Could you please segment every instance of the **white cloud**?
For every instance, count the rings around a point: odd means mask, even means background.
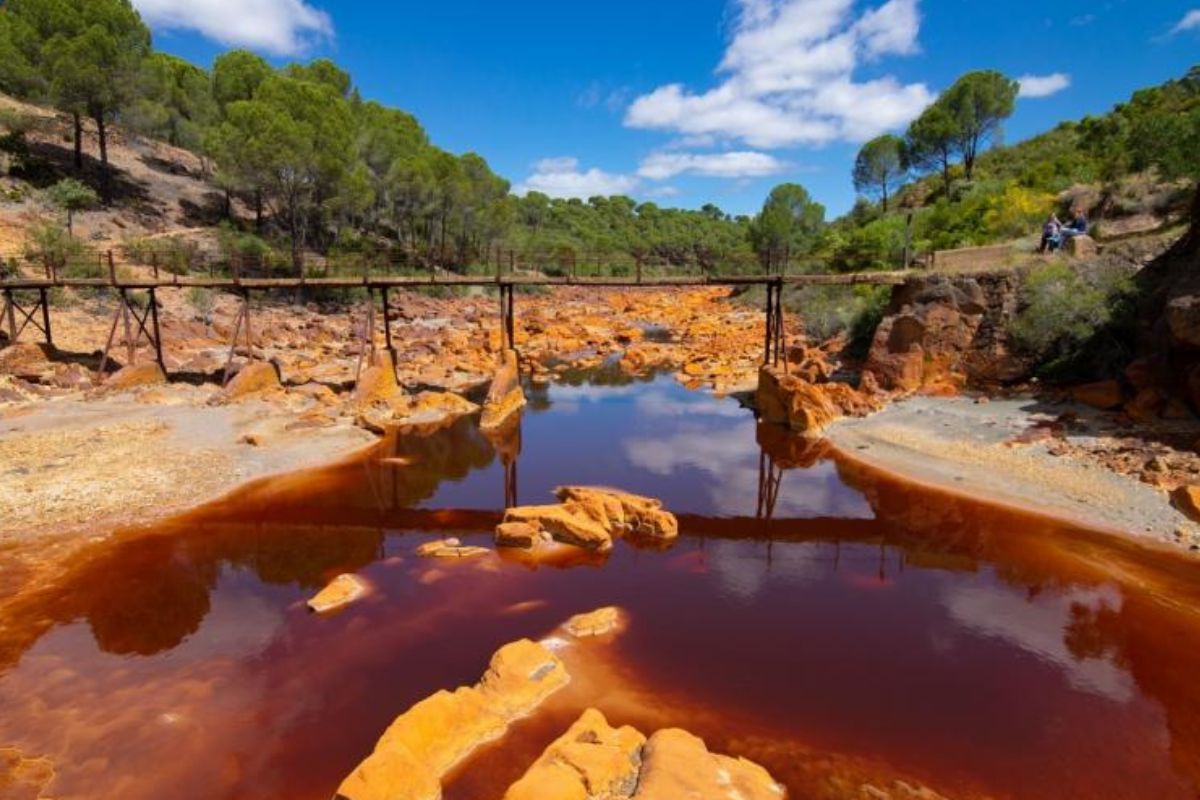
[[[1044,98],[1057,93],[1069,87],[1071,83],[1071,79],[1069,75],[1062,73],[1055,73],[1043,76],[1027,75],[1023,76],[1018,79],[1020,87],[1018,96],[1024,98]]]
[[[684,174],[692,174],[710,177],[735,178],[767,176],[781,172],[787,165],[769,154],[750,151],[735,151],[712,154],[703,154],[672,152],[661,152],[650,155],[641,162],[638,171],[640,177],[652,180],[665,180]]]
[[[1184,32],[1196,30],[1200,30],[1200,9],[1195,9],[1187,12],[1184,16],[1175,26],[1172,30],[1172,34],[1178,34]]]
[[[681,195],[681,190],[677,187],[668,185],[650,189],[645,192],[646,196],[657,198],[671,198]]]
[[[246,47],[281,56],[298,55],[317,42],[332,38],[334,30],[329,14],[298,0],[132,0],[135,6],[149,25],[155,28],[193,30],[224,45]]]
[[[854,0],[737,0],[740,13],[733,37],[717,70],[723,77],[716,87],[697,94],[679,83],[664,85],[633,101],[624,119],[628,127],[673,131],[687,138],[704,137],[743,141],[754,147],[769,148],[802,145],[818,145],[838,140],[861,141],[908,123],[935,98],[924,84],[903,84],[891,76],[856,83],[853,74],[861,61],[916,53],[920,21],[917,0],[889,0],[855,17]]]
[[[571,157],[555,157],[541,160],[534,165],[534,172],[521,184],[514,188],[514,193],[521,196],[533,190],[557,198],[573,198],[586,199],[598,195],[605,196],[626,194],[635,189],[639,182],[636,176],[609,173],[596,168],[581,172],[578,159]]]

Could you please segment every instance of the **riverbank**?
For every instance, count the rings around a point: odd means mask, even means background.
[[[915,397],[897,402],[868,418],[839,420],[825,431],[831,443],[847,457],[917,482],[1053,515],[1092,527],[1186,550],[1200,550],[1200,527],[1175,508],[1164,490],[1116,470],[1104,455],[1126,432],[1112,416],[1074,405],[1050,405],[1030,397],[988,399]],[[1146,437],[1140,458],[1165,458],[1153,453],[1157,445]],[[1193,454],[1176,454],[1176,458],[1196,458]]]

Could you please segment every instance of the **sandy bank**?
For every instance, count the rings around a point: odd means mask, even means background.
[[[1073,453],[1062,453],[1053,440],[1027,436],[1031,430],[1050,423],[1068,410],[1079,415],[1079,421],[1064,434],[1068,443],[1085,442],[1107,436],[1105,417],[1083,408],[1058,406],[1049,407],[1032,398],[1000,399],[979,403],[969,398],[939,398],[917,397],[895,404],[869,418],[840,420],[826,431],[833,444],[849,457],[916,481],[1025,507],[1103,529],[1187,548],[1200,544],[1200,528],[1171,506],[1167,493]],[[1024,436],[1034,440],[1027,443],[1015,441]]]
[[[0,415],[0,548],[10,548],[52,533],[103,533],[122,523],[151,521],[219,496],[250,479],[323,463],[369,445],[376,438],[346,421],[325,428],[295,427],[296,414],[280,405],[253,399],[234,405],[213,407],[198,402],[208,390],[173,386],[171,405],[143,403],[129,396],[93,401],[63,399],[26,406]]]

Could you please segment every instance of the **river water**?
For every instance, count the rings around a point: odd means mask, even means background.
[[[430,692],[476,681],[494,650],[510,640],[541,637],[572,614],[612,604],[627,610],[629,623],[582,688],[464,766],[447,785],[448,800],[494,799],[586,704],[645,731],[680,725],[704,737],[712,750],[749,757],[767,767],[798,798],[862,797],[864,783],[887,789],[902,781],[960,798],[1196,798],[1200,782],[1200,569],[1186,561],[1021,512],[919,487],[757,422],[734,401],[690,392],[663,378],[621,385],[556,386],[534,393],[518,434],[489,441],[470,419],[392,439],[361,459],[248,485],[225,500],[153,527],[130,530],[79,558],[63,581],[31,597],[6,621],[0,648],[0,748],[52,762],[56,775],[46,794],[58,798],[327,798],[395,716]],[[619,541],[607,560],[539,568],[497,557],[447,565],[414,557],[416,545],[445,534],[486,546],[504,504],[550,502],[552,488],[562,483],[611,485],[660,498],[681,518],[681,538],[670,550],[643,550]],[[376,587],[369,598],[333,617],[312,616],[302,603],[343,570],[359,572]]]

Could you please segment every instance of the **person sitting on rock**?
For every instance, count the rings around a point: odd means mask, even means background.
[[[1044,226],[1040,245],[1038,249],[1038,254],[1044,254],[1048,252],[1053,252],[1060,247],[1062,240],[1061,234],[1062,228],[1062,224],[1058,219],[1056,214],[1052,214]]]
[[[1078,236],[1088,235],[1089,229],[1089,224],[1082,208],[1073,209],[1073,217],[1072,221],[1063,227],[1061,232],[1064,242],[1068,239]]]

